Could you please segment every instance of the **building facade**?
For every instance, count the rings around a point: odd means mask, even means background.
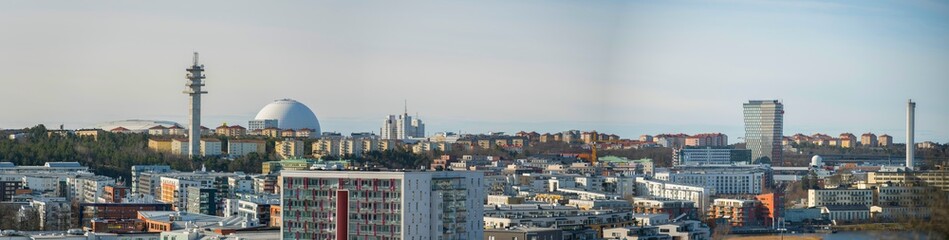
[[[282,176],[282,239],[405,239],[409,240],[436,239],[483,239],[483,202],[486,197],[482,172],[445,171],[423,172],[367,172],[345,171],[283,171]]]
[[[783,116],[784,114],[783,103],[777,100],[753,100],[743,104],[744,110],[745,134],[746,148],[752,150],[752,159],[753,163],[758,163],[763,161],[767,161],[774,165],[779,166],[783,165],[782,158]]]
[[[399,115],[387,115],[380,131],[381,139],[390,139],[403,140],[413,138],[425,138],[425,126],[421,119],[414,118],[406,113]]]

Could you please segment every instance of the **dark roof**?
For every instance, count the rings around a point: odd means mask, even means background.
[[[852,211],[856,210],[869,211],[869,207],[865,205],[826,205],[828,206],[823,206],[825,207],[830,211]]]

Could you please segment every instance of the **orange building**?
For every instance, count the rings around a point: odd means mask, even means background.
[[[765,194],[756,195],[756,199],[761,203],[761,217],[764,218],[764,225],[769,226],[774,225],[774,220],[782,218],[783,208],[783,195],[774,193],[765,193]]]
[[[270,205],[270,220],[271,218],[269,225],[272,227],[281,227],[282,225],[282,220],[281,216],[282,209],[280,205]]]

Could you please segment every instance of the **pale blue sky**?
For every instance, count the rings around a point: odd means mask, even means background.
[[[156,119],[186,122],[187,98],[182,92],[191,51],[199,51],[208,70],[208,89],[203,108],[206,127],[228,122],[245,125],[260,107],[277,98],[294,98],[316,111],[324,131],[378,131],[383,115],[401,112],[403,98],[426,121],[429,132],[444,131],[477,132],[531,130],[542,132],[575,129],[613,132],[627,137],[668,132],[724,132],[734,140],[743,135],[741,104],[749,99],[782,99],[786,106],[785,133],[887,133],[902,141],[906,98],[917,100],[917,138],[949,143],[949,3],[932,1],[864,1],[837,2],[733,1],[329,1],[280,1],[158,1],[145,3],[121,1],[0,1],[0,102],[0,128],[18,128],[43,123],[78,128],[116,119]]]

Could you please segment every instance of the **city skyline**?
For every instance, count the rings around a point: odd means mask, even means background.
[[[949,73],[941,66],[948,61],[947,4],[922,1],[903,4],[878,3],[756,2],[728,1],[707,3],[686,1],[670,3],[622,3],[604,2],[543,4],[490,2],[484,7],[461,3],[439,3],[439,9],[459,9],[425,14],[426,19],[446,19],[437,23],[407,16],[421,14],[416,5],[342,3],[316,6],[195,3],[195,10],[181,9],[172,4],[135,5],[110,2],[89,5],[64,2],[53,8],[30,2],[2,2],[2,19],[12,23],[9,38],[0,39],[0,49],[9,54],[0,65],[0,79],[13,90],[0,97],[6,103],[0,110],[11,116],[0,121],[0,128],[21,128],[41,124],[81,128],[100,122],[125,119],[169,120],[184,124],[187,119],[187,98],[182,95],[181,69],[188,67],[190,52],[199,51],[209,71],[202,118],[204,125],[246,124],[260,108],[275,99],[294,98],[312,108],[327,132],[376,132],[385,115],[400,113],[403,99],[408,99],[409,114],[424,118],[429,132],[452,132],[596,130],[633,138],[641,134],[723,132],[734,142],[743,134],[740,102],[762,99],[782,99],[786,105],[785,134],[822,132],[833,136],[843,132],[889,134],[898,142],[904,142],[904,102],[911,97],[917,104],[917,141],[949,142],[949,94]],[[254,20],[241,16],[256,12]],[[494,28],[504,22],[508,28]]]

